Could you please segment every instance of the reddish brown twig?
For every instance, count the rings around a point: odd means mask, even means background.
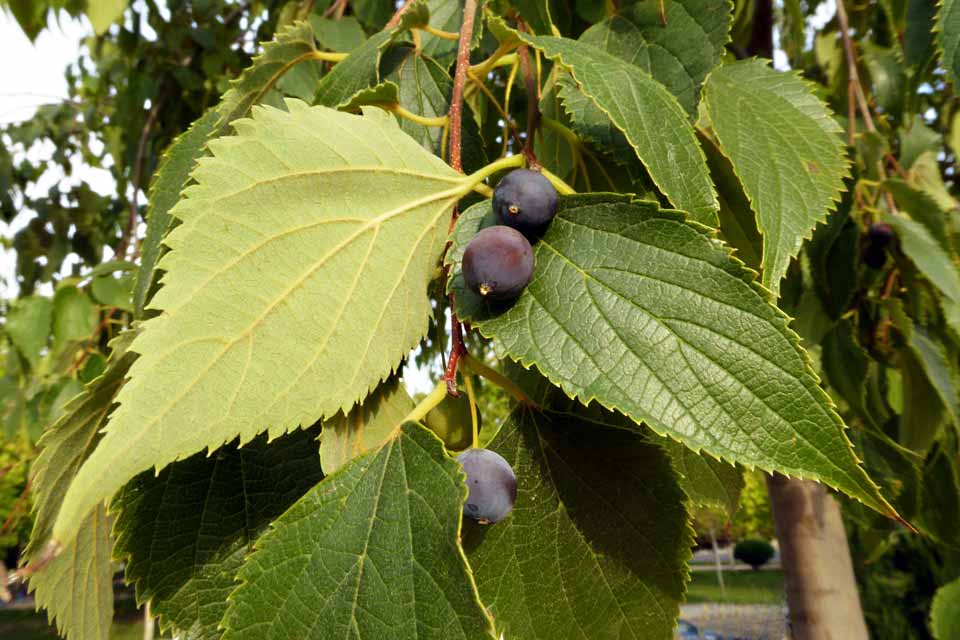
[[[387,29],[391,29],[397,26],[402,16],[407,10],[414,2],[416,0],[405,0],[404,4],[397,10],[393,16],[387,23],[385,27]]]
[[[531,168],[536,168],[538,165],[533,148],[534,137],[539,126],[540,115],[539,102],[539,89],[531,66],[528,47],[524,46],[518,49],[518,57],[526,88],[528,107],[526,141],[523,151]]]
[[[466,0],[464,4],[463,16],[458,43],[458,51],[449,114],[450,139],[449,144],[449,161],[452,168],[462,173],[461,145],[462,131],[463,96],[469,62],[470,49],[477,6],[477,0]],[[457,396],[456,383],[457,366],[464,351],[462,328],[456,313],[454,296],[450,294],[452,347],[444,377],[448,391],[452,396]],[[451,229],[459,214],[458,208],[455,204],[451,217]]]

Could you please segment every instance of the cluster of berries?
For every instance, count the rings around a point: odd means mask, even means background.
[[[493,207],[497,224],[481,230],[469,243],[463,256],[462,271],[466,285],[473,291],[486,299],[496,301],[509,301],[518,297],[533,277],[534,267],[533,251],[530,243],[542,235],[556,214],[558,195],[552,184],[539,172],[522,169],[513,171],[503,178],[494,190]]]

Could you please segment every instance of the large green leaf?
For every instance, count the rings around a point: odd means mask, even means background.
[[[317,89],[316,104],[339,108],[349,104],[356,94],[379,83],[379,66],[382,53],[393,40],[394,31],[383,31],[374,35],[350,53],[348,57],[336,65],[323,79]]]
[[[3,328],[13,344],[28,362],[35,366],[40,360],[42,351],[47,344],[48,336],[50,335],[53,312],[53,303],[50,298],[37,295],[33,295],[16,300],[8,311]]]
[[[518,640],[593,639],[600,638],[671,639],[684,590],[685,566],[693,542],[683,495],[665,452],[640,434],[616,428],[615,417],[606,416],[615,424],[608,426],[570,414],[554,416],[526,411],[511,416],[489,446],[508,459],[518,478],[516,506],[508,518],[493,526],[465,524],[464,543],[482,597],[504,637]]]
[[[580,39],[648,72],[674,94],[690,116],[695,116],[700,95],[700,88],[706,76],[719,62],[727,41],[732,14],[728,0],[663,0],[662,4],[657,2],[640,2],[626,7],[619,13],[589,28]],[[662,23],[658,4],[663,7],[666,18],[666,26]]]
[[[930,613],[930,622],[933,635],[936,640],[950,640],[960,637],[960,577],[938,589],[934,597]]]
[[[274,527],[257,542],[257,549],[240,571],[241,586],[233,593],[225,622],[225,640],[324,639],[335,637],[376,640],[492,638],[492,626],[480,601],[459,541],[462,504],[467,492],[460,466],[446,455],[439,439],[420,425],[408,422],[386,445],[355,460],[319,484],[274,523]]]
[[[657,438],[655,443],[660,445],[668,455],[680,486],[694,504],[701,506],[723,508],[731,518],[739,506],[741,492],[744,486],[743,472],[735,466],[714,458],[704,453],[696,453],[683,444],[669,438]]]
[[[843,431],[844,425],[821,387],[784,314],[775,307],[742,264],[730,258],[728,249],[697,227],[685,223],[676,212],[659,211],[656,204],[609,195],[562,198],[559,213],[535,248],[536,272],[531,283],[512,307],[490,307],[464,286],[458,263],[466,242],[492,215],[488,202],[473,206],[461,216],[447,260],[454,263],[452,283],[461,317],[493,341],[497,352],[538,368],[550,380],[585,403],[594,399],[688,445],[731,462],[826,482],[884,513],[894,513],[860,466]]]
[[[777,295],[791,258],[797,255],[802,243],[838,200],[848,168],[838,126],[823,103],[811,93],[810,86],[796,74],[776,72],[761,60],[751,59],[724,66],[711,73],[703,89],[706,110],[723,152],[731,161],[752,204],[764,242],[762,283]]]
[[[104,505],[98,505],[79,522],[78,533],[41,571],[30,578],[29,589],[35,596],[36,606],[47,610],[48,619],[55,622],[59,634],[68,640],[108,640],[113,616],[113,565],[111,559],[110,521]]]
[[[936,35],[936,43],[948,81],[955,84],[960,76],[960,4],[953,0],[942,0],[936,19],[936,25],[934,30]]]
[[[151,601],[153,614],[159,616],[162,627],[171,627],[197,640],[221,638],[218,626],[227,610],[227,596],[234,590],[236,574],[262,530],[323,478],[313,430],[299,430],[268,443],[265,435],[239,448],[236,442],[223,446],[211,455],[200,453],[172,464],[158,474],[147,470],[126,485],[110,506],[116,512],[115,555],[126,560],[126,580],[136,586],[138,602]]]
[[[111,495],[137,473],[227,442],[239,435],[242,443],[268,428],[273,436],[349,409],[386,378],[426,331],[431,310],[426,290],[444,245],[449,214],[455,202],[471,188],[472,178],[459,175],[400,130],[393,116],[375,108],[362,117],[290,100],[285,111],[267,107],[255,109],[253,119],[234,122],[239,135],[210,142],[213,157],[201,159],[193,175],[195,182],[172,213],[183,222],[165,240],[170,249],[159,265],[167,274],[151,305],[164,312],[146,322],[132,349],[140,354],[104,438],[75,480],[57,523],[56,538],[71,536],[77,517]]]
[[[715,227],[718,204],[704,157],[683,108],[665,88],[639,67],[625,62],[589,44],[564,38],[523,34],[509,30],[495,20],[490,20],[491,27],[504,40],[516,38],[542,51],[546,57],[558,63],[569,71],[580,89],[626,138],[648,171],[654,183],[675,206],[686,211],[696,220]]]
[[[163,252],[162,240],[169,230],[173,221],[170,211],[178,201],[196,163],[206,146],[208,139],[215,130],[219,117],[218,111],[214,109],[208,111],[173,142],[164,154],[150,188],[146,217],[147,225],[146,234],[141,246],[141,259],[133,293],[134,317],[141,318],[155,280],[156,266]]]
[[[209,110],[174,141],[164,154],[151,186],[147,214],[147,231],[141,249],[141,263],[133,295],[135,316],[141,318],[156,277],[156,266],[163,252],[162,242],[174,221],[169,212],[178,201],[198,158],[203,154],[209,139],[226,133],[233,121],[246,115],[253,104],[258,103],[283,75],[300,63],[311,59],[315,51],[313,32],[308,23],[299,22],[279,30],[274,40],[264,44],[262,53],[254,58],[252,64],[235,80],[224,94],[216,108]]]
[[[413,402],[397,377],[384,383],[360,404],[352,409],[346,416],[339,414],[323,423],[320,439],[320,457],[324,471],[329,475],[360,455],[383,445],[414,407]]]

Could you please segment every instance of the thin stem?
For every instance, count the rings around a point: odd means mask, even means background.
[[[522,148],[523,142],[520,138],[509,116],[504,108],[483,81],[483,80],[472,72],[468,72],[468,77],[476,88],[482,91],[487,97],[505,123],[509,124],[510,131],[515,140],[518,148]]]
[[[510,53],[516,48],[517,44],[501,44],[489,58],[471,66],[469,70],[482,78],[494,68],[498,66],[505,66],[512,64],[516,61],[516,54]]]
[[[519,154],[498,159],[466,177],[465,180],[470,185],[472,190],[474,185],[480,183],[487,178],[503,170],[521,167],[525,164],[525,158]]]
[[[487,198],[493,198],[493,189],[489,186],[483,183],[478,183],[473,186],[473,191],[474,191]]]
[[[141,187],[143,168],[149,136],[157,120],[160,109],[165,101],[165,95],[160,95],[151,109],[145,122],[139,141],[133,167],[134,171],[132,182],[133,191],[129,206],[129,214],[127,224],[117,249],[117,255],[119,259],[125,259],[128,250],[132,244],[132,260],[137,257],[139,250],[135,239],[136,227],[139,220],[139,213],[138,194]]]
[[[836,4],[837,8],[837,15],[841,28],[841,34],[847,61],[849,82],[853,87],[856,99],[867,130],[872,132],[876,130],[858,74],[856,56],[850,33],[849,23],[843,0],[838,0]]]
[[[537,166],[536,158],[533,149],[534,136],[539,124],[540,111],[539,106],[539,90],[530,62],[528,47],[524,46],[518,49],[518,54],[520,66],[523,75],[527,93],[528,114],[527,119],[527,138],[523,152],[528,158],[531,165]]]
[[[446,31],[436,28],[428,24],[419,29],[438,38],[446,40],[455,41],[459,40],[459,33]]]
[[[412,411],[405,416],[402,422],[422,422],[427,413],[440,404],[447,394],[447,387],[441,380],[435,387],[424,399],[420,401]]]
[[[541,165],[539,170],[554,186],[560,195],[573,195],[577,192],[560,178]]]
[[[435,117],[428,117],[417,114],[408,110],[399,104],[394,104],[387,107],[388,110],[403,118],[424,126],[431,127],[445,127],[450,120],[447,115]]]
[[[309,58],[319,61],[336,63],[346,59],[349,55],[349,53],[332,52],[322,51],[315,51],[310,53]]]
[[[503,106],[505,111],[509,111],[511,93],[515,79],[519,69],[519,64],[515,63],[511,68],[507,81],[504,96],[504,101]],[[508,146],[508,138],[511,131],[511,125],[509,119],[504,119],[502,138],[502,149],[501,154],[505,156]]]
[[[467,371],[477,374],[503,389],[507,393],[522,405],[534,408],[538,406],[517,384],[469,353],[464,356],[463,365]]]
[[[473,448],[479,448],[479,428],[477,412],[477,405],[472,382],[472,377],[469,375],[464,375],[464,382],[466,389],[470,406],[472,433],[472,444]]]

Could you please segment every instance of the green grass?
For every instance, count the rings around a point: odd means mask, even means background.
[[[0,637],[4,640],[58,640],[55,629],[47,624],[45,614],[36,612],[32,610],[19,610],[0,609]],[[111,640],[139,640],[143,636],[142,621],[139,617],[125,617],[114,621],[111,631]]]
[[[784,598],[784,581],[782,572],[778,570],[760,571],[724,571],[723,575],[726,588],[725,597],[721,592],[715,571],[693,571],[687,593],[687,603],[701,603],[712,602],[738,604],[780,604]]]

